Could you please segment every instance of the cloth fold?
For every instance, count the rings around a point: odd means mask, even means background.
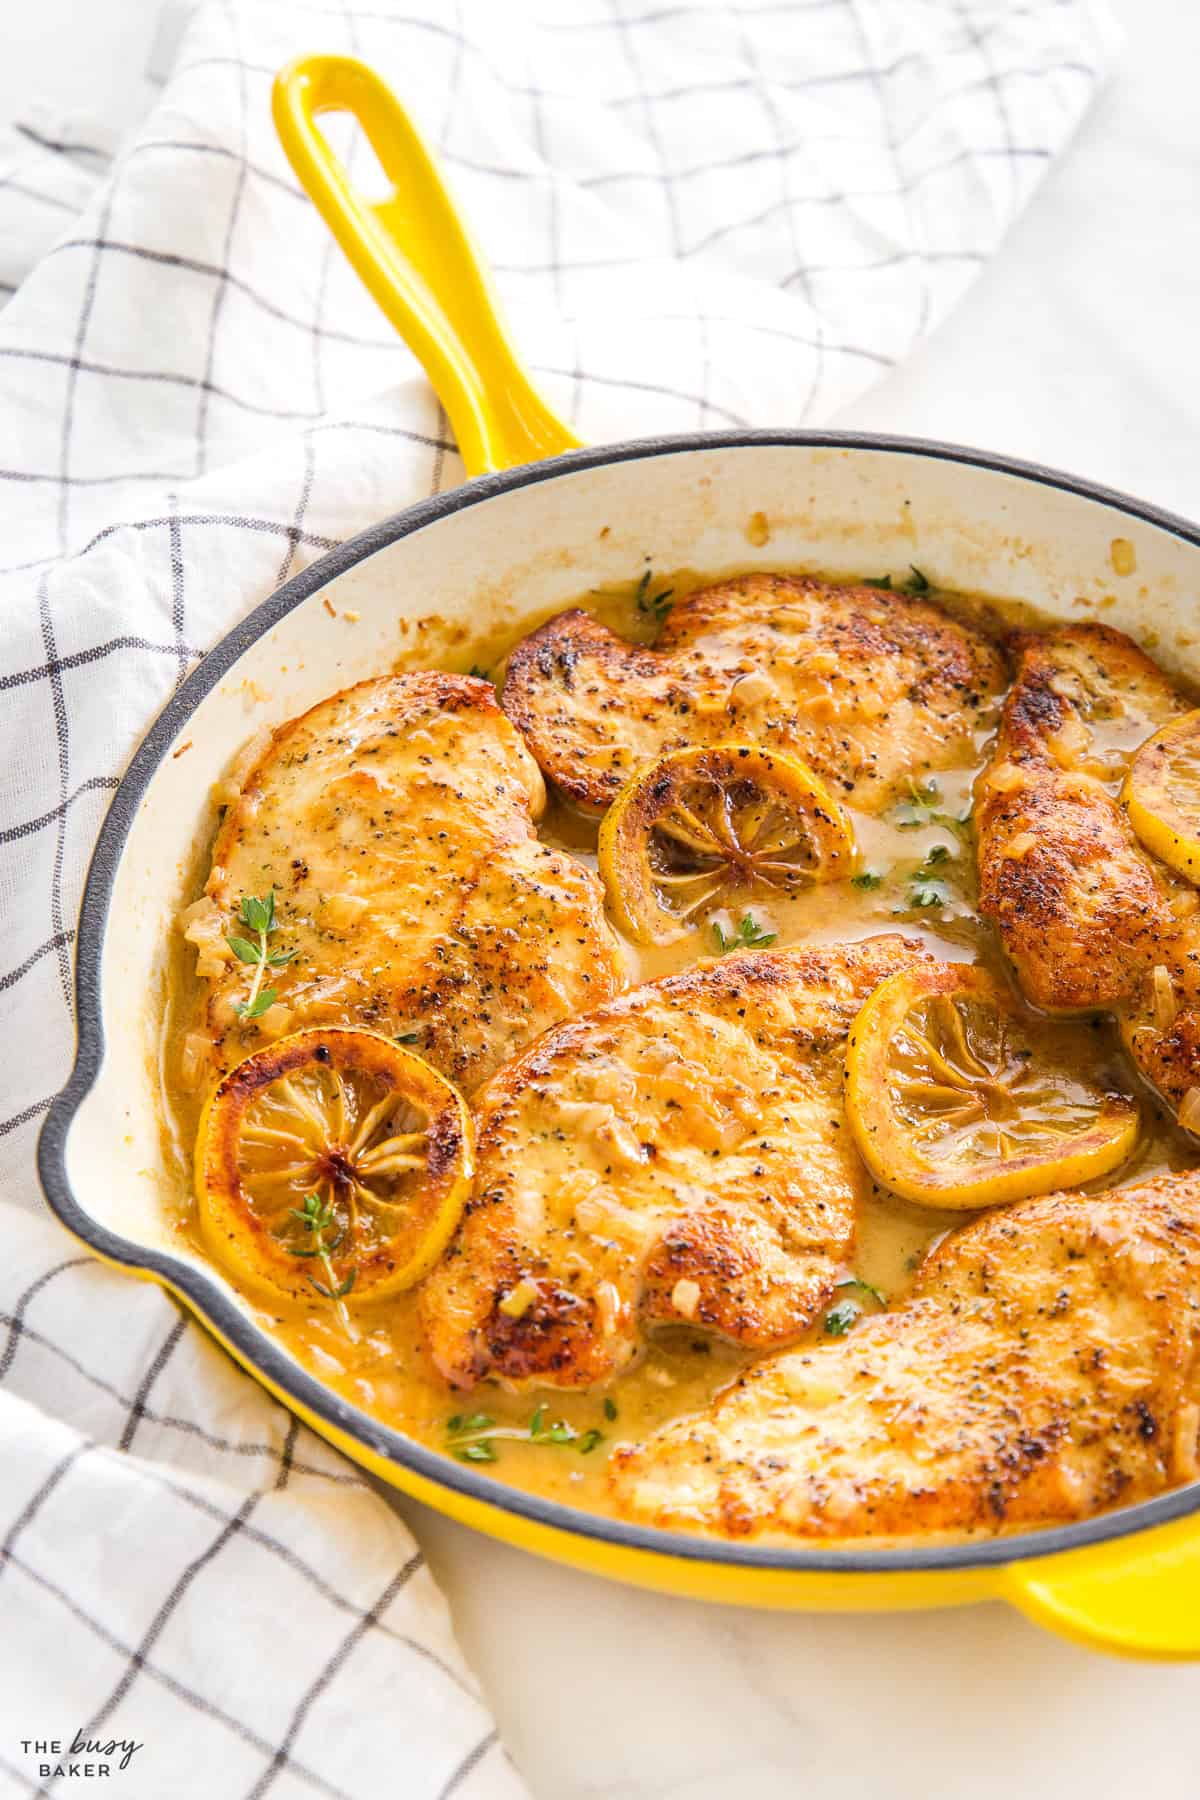
[[[988,259],[1079,121],[1114,50],[1106,13],[1088,0],[665,0],[516,0],[505,6],[420,0],[223,0],[197,12],[158,105],[129,142],[42,114],[0,140],[0,350],[0,690],[1,1015],[8,1048],[0,1112],[0,1596],[0,1793],[65,1792],[21,1740],[136,1739],[141,1745],[119,1776],[128,1795],[328,1794],[505,1797],[522,1791],[454,1645],[440,1600],[407,1532],[380,1497],[234,1369],[164,1295],[90,1263],[37,1211],[33,1138],[73,1054],[71,949],[82,877],[103,809],[142,730],[211,644],[289,575],[355,531],[462,478],[443,414],[409,351],[391,334],[296,184],[270,128],[270,77],[286,60],[316,48],[364,57],[396,87],[437,149],[487,254],[535,378],[585,438],[823,420],[887,371],[940,319]],[[359,180],[372,176],[362,141],[329,127]]]

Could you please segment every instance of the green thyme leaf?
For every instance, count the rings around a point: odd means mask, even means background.
[[[246,939],[239,937],[228,937],[226,942],[237,958],[244,963],[255,964],[260,961],[260,948]]]
[[[274,890],[270,889],[263,897],[242,896],[239,913],[240,921],[251,931],[269,934],[275,924],[275,913]]]
[[[618,1409],[616,1403],[611,1396],[607,1396],[604,1401],[603,1405],[604,1415],[610,1422],[616,1420],[618,1413]]]
[[[899,585],[900,590],[913,594],[921,594],[929,591],[931,584],[925,575],[914,565],[910,564],[911,577]],[[862,585],[887,591],[897,591],[891,573],[877,578],[864,578]]]
[[[479,1412],[465,1417],[458,1415],[455,1420],[451,1421],[448,1428],[456,1434],[484,1432],[494,1425],[495,1421],[492,1416]]]
[[[261,990],[248,1001],[234,1004],[235,1014],[246,1020],[254,1020],[261,1016],[276,1002],[277,992],[273,987]]]
[[[863,890],[875,890],[883,884],[884,874],[871,870],[863,870],[851,877],[851,885]]]
[[[592,1428],[583,1434],[579,1441],[578,1446],[580,1454],[588,1454],[598,1446],[603,1440],[604,1435],[598,1428]]]

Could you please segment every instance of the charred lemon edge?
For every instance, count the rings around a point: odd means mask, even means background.
[[[428,1108],[433,1182],[441,1188],[416,1251],[403,1263],[372,1283],[369,1273],[372,1263],[384,1260],[382,1251],[355,1267],[368,1276],[357,1281],[349,1300],[358,1305],[393,1297],[418,1283],[440,1258],[458,1226],[473,1181],[475,1158],[473,1121],[467,1101],[458,1088],[420,1056],[381,1033],[351,1026],[318,1026],[292,1033],[246,1056],[215,1083],[203,1107],[197,1129],[194,1162],[194,1183],[201,1236],[221,1263],[260,1292],[296,1301],[314,1298],[293,1258],[273,1243],[269,1232],[242,1196],[236,1170],[241,1121],[252,1098],[265,1087],[313,1062],[319,1046],[346,1054],[342,1068],[404,1076],[396,1092]],[[213,1178],[224,1172],[224,1184]]]
[[[850,876],[855,866],[856,839],[847,814],[815,772],[797,756],[742,741],[728,740],[716,743],[683,746],[644,765],[626,783],[601,820],[598,837],[598,864],[610,909],[621,930],[636,942],[661,946],[689,936],[695,928],[677,920],[652,899],[652,884],[641,871],[646,844],[659,812],[652,790],[658,781],[681,774],[708,759],[736,757],[742,764],[753,758],[758,771],[766,775],[781,769],[788,781],[780,787],[794,803],[800,795],[814,803],[814,809],[827,817],[829,834],[842,840],[845,868],[816,873],[813,883]],[[646,901],[643,909],[631,903],[631,895],[641,893]],[[636,869],[641,879],[630,879],[630,872]]]
[[[1121,795],[1131,826],[1144,846],[1162,861],[1194,884],[1200,885],[1200,813],[1189,819],[1172,799],[1166,787],[1173,748],[1182,741],[1191,744],[1200,763],[1200,709],[1195,709],[1170,722],[1139,746],[1130,765]]]
[[[1104,1094],[1095,1123],[1064,1142],[1070,1146],[1058,1155],[1033,1152],[992,1164],[979,1162],[972,1166],[992,1171],[973,1178],[946,1179],[913,1156],[907,1166],[904,1160],[905,1132],[892,1117],[887,1082],[887,1048],[913,1005],[928,996],[970,993],[1010,1013],[1019,1010],[1014,1000],[989,972],[977,965],[945,963],[899,971],[883,980],[860,1009],[847,1039],[844,1098],[846,1118],[857,1150],[877,1183],[906,1200],[946,1210],[976,1211],[1071,1188],[1110,1173],[1128,1158],[1140,1131],[1141,1113],[1134,1098]]]

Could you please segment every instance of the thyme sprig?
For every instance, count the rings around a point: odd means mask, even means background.
[[[563,1419],[547,1423],[545,1405],[541,1404],[535,1410],[527,1426],[498,1426],[492,1416],[482,1412],[455,1415],[446,1422],[447,1447],[458,1459],[470,1462],[488,1463],[499,1460],[494,1441],[507,1439],[545,1446],[572,1446],[581,1454],[587,1455],[603,1441],[604,1433],[595,1427],[580,1433]]]
[[[674,595],[674,588],[665,588],[654,594],[650,592],[653,576],[652,570],[648,568],[643,572],[635,591],[635,602],[639,613],[652,617],[656,623],[661,623],[671,609]]]
[[[898,591],[916,595],[928,592],[932,584],[922,571],[914,565],[910,564],[911,577],[895,583],[890,573],[878,578],[867,578],[862,585],[888,591]]]
[[[266,969],[282,967],[291,962],[297,954],[296,950],[268,951],[268,939],[277,926],[274,891],[272,887],[263,897],[242,896],[237,920],[248,930],[256,934],[257,943],[239,935],[228,936],[226,942],[240,962],[252,966],[255,971],[249,995],[245,1001],[234,1003],[234,1010],[239,1017],[247,1021],[259,1018],[277,999],[275,987],[261,987]]]
[[[330,1258],[344,1240],[344,1229],[338,1228],[331,1200],[322,1200],[318,1192],[309,1192],[299,1208],[289,1208],[289,1215],[307,1235],[307,1241],[285,1247],[292,1256],[318,1259],[327,1280],[323,1283],[308,1271],[307,1278],[317,1293],[334,1304],[348,1337],[356,1338],[343,1300],[354,1288],[357,1271],[354,1267],[340,1283]],[[331,1240],[325,1234],[332,1228],[337,1233]]]

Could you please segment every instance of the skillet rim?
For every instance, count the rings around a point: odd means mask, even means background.
[[[165,1252],[138,1245],[95,1220],[74,1195],[65,1166],[71,1123],[102,1069],[105,1045],[101,1009],[101,967],[111,899],[120,859],[141,800],[179,732],[208,693],[255,641],[329,582],[379,551],[443,518],[511,491],[610,464],[707,450],[753,448],[845,449],[875,454],[919,456],[1009,476],[1093,501],[1155,526],[1200,550],[1200,527],[1163,508],[1044,465],[942,441],[877,432],[769,429],[662,435],[583,449],[475,479],[416,504],[363,530],[292,577],[221,638],[166,703],[134,753],[113,795],[96,841],[84,886],[76,942],[76,1054],[69,1080],[49,1106],[37,1143],[37,1172],[51,1212],[69,1232],[109,1262],[154,1276],[235,1347],[243,1361],[304,1409],[387,1461],[462,1497],[542,1528],[637,1553],[735,1569],[777,1570],[781,1573],[886,1575],[1005,1567],[1129,1537],[1200,1512],[1200,1481],[1074,1524],[946,1544],[853,1550],[751,1546],[632,1524],[537,1496],[487,1477],[375,1420],[311,1376],[245,1314],[217,1277]]]

